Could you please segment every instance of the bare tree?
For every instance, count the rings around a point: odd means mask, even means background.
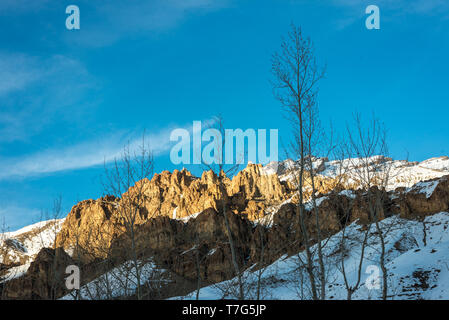
[[[320,287],[319,290],[319,299],[324,300],[326,296],[326,285],[327,281],[326,276],[327,270],[323,250],[328,241],[322,241],[330,234],[323,234],[322,226],[329,218],[328,213],[320,214],[317,203],[318,190],[317,189],[317,172],[318,168],[315,167],[320,160],[313,155],[322,155],[323,157],[321,161],[325,161],[329,155],[333,153],[336,147],[333,140],[333,133],[332,122],[330,125],[329,134],[327,134],[321,124],[318,114],[318,108],[314,100],[305,111],[306,115],[305,128],[305,136],[307,155],[305,162],[307,177],[305,180],[306,187],[311,191],[309,199],[314,217],[315,228],[314,230],[316,242],[317,259],[319,268],[318,275]],[[334,181],[334,186],[338,185],[337,181]]]
[[[135,278],[136,294],[138,300],[143,299],[142,286],[143,284],[141,270],[144,262],[139,259],[139,254],[137,230],[138,224],[142,222],[143,218],[148,218],[148,215],[154,215],[157,213],[148,213],[145,208],[147,200],[145,179],[151,178],[153,173],[154,165],[153,157],[148,145],[145,142],[145,134],[143,136],[141,145],[136,148],[137,151],[131,149],[135,146],[132,146],[128,143],[124,148],[120,158],[114,160],[112,168],[108,168],[105,164],[105,175],[106,179],[103,183],[106,194],[121,198],[119,202],[116,202],[116,213],[120,222],[124,227],[126,235],[130,243],[130,247],[127,251],[132,265],[132,277]]]
[[[200,243],[199,238],[200,237],[196,236],[195,241],[195,265],[197,277],[196,299],[197,300],[199,300],[200,291],[201,287],[201,279],[202,281],[201,272],[201,266],[204,259],[204,255],[200,257],[201,253],[200,248]]]
[[[118,260],[114,255],[113,246],[111,246],[111,239],[115,236],[114,231],[102,225],[90,227],[87,233],[82,233],[77,229],[74,230],[74,242],[72,248],[72,258],[75,262],[83,271],[86,276],[84,280],[85,283],[95,278],[91,285],[84,285],[82,290],[73,290],[70,294],[74,300],[80,300],[84,299],[95,300],[107,300],[114,299],[115,297],[113,284],[115,280],[120,281],[120,276],[124,276],[113,271],[118,261],[121,262],[121,259],[126,259],[126,257],[122,257]],[[127,288],[121,287],[122,291],[128,291]],[[103,199],[99,201],[108,201],[110,205],[110,200]]]
[[[255,232],[257,232],[259,236],[260,248],[258,265],[257,278],[256,299],[256,300],[260,300],[261,296],[262,284],[262,277],[264,272],[266,268],[264,268],[265,259],[266,235],[265,226],[259,223],[259,224]]]
[[[107,217],[105,221],[101,223],[94,222],[87,232],[81,233],[76,229],[73,235],[73,257],[81,265],[86,275],[83,287],[79,292],[75,291],[71,293],[72,298],[96,300],[124,298],[134,297],[139,300],[151,298],[159,288],[155,284],[159,282],[160,273],[157,269],[151,270],[154,266],[153,261],[145,249],[145,234],[142,230],[142,224],[160,214],[160,207],[149,212],[150,195],[148,191],[148,181],[153,173],[154,163],[151,151],[143,135],[141,143],[129,144],[125,145],[121,154],[110,164],[105,163],[105,173],[102,179],[104,196],[96,201],[104,210]]]
[[[351,220],[351,214],[354,207],[356,196],[353,190],[348,189],[347,181],[353,169],[351,162],[346,159],[351,157],[347,152],[351,150],[347,143],[341,138],[337,147],[333,149],[332,153],[335,163],[336,170],[334,180],[334,188],[328,196],[336,209],[339,219],[341,231],[341,235],[338,241],[336,250],[337,256],[337,268],[342,275],[347,294],[347,300],[351,300],[354,292],[358,290],[361,284],[363,263],[365,259],[365,253],[368,243],[370,232],[370,224],[365,228],[361,237],[351,234],[347,234],[347,227]],[[360,243],[360,254],[358,257],[357,269],[356,270],[357,276],[354,283],[349,282],[348,273],[345,263],[347,257],[351,254],[355,254],[353,248],[350,248],[350,243]]]
[[[368,214],[367,218],[368,226],[367,234],[373,222],[380,242],[380,254],[379,263],[382,270],[383,281],[382,282],[382,298],[385,300],[388,294],[388,271],[386,267],[386,263],[385,234],[378,222],[384,218],[384,202],[387,194],[386,190],[391,174],[392,163],[385,157],[389,154],[386,139],[386,132],[385,128],[381,122],[373,116],[367,127],[363,125],[359,114],[355,114],[354,119],[354,125],[347,127],[348,143],[348,154],[351,154],[349,161],[351,165],[351,171],[361,189],[365,192]],[[365,239],[369,236],[365,234]]]
[[[6,260],[8,253],[8,247],[7,247],[5,242],[7,239],[6,232],[8,232],[8,228],[4,217],[3,216],[0,222],[0,300],[4,299],[5,298],[4,293],[4,288],[5,284],[4,284],[10,276],[5,275],[9,268],[6,264]]]
[[[321,247],[319,247],[319,258],[320,270],[317,281],[321,281],[320,291],[317,287],[317,282],[314,269],[314,258],[311,249],[311,236],[307,228],[306,215],[304,204],[305,196],[304,191],[305,171],[312,166],[307,161],[307,157],[311,157],[312,145],[316,143],[315,138],[316,113],[312,110],[316,107],[317,83],[324,75],[324,70],[318,67],[314,55],[313,45],[310,39],[303,36],[301,29],[292,24],[288,37],[282,41],[280,52],[273,55],[272,64],[272,72],[274,76],[273,86],[275,97],[280,101],[282,108],[286,111],[292,127],[293,135],[293,140],[290,145],[290,152],[295,159],[299,159],[299,169],[295,177],[298,197],[297,215],[307,259],[305,263],[311,289],[311,295],[314,300],[325,297],[324,268],[322,257]],[[317,243],[321,240],[317,211],[316,211]]]
[[[231,253],[231,262],[234,270],[234,274],[237,278],[238,286],[238,297],[241,301],[245,298],[244,287],[242,276],[243,266],[239,265],[236,246],[233,238],[228,215],[228,208],[227,208],[229,201],[226,187],[224,179],[228,176],[232,176],[238,169],[241,163],[238,163],[225,166],[224,159],[225,161],[225,151],[226,137],[224,125],[224,121],[222,116],[215,116],[215,127],[211,128],[215,134],[213,135],[214,141],[214,156],[208,161],[202,158],[203,167],[214,172],[218,178],[218,185],[221,198],[221,209],[224,220]]]
[[[50,227],[50,232],[49,237],[51,237],[51,244],[53,249],[54,254],[52,264],[52,269],[50,273],[51,278],[49,279],[50,293],[49,299],[54,300],[60,297],[58,296],[62,286],[60,282],[64,275],[63,274],[59,267],[59,261],[60,257],[57,253],[56,248],[56,238],[60,228],[60,224],[59,221],[62,217],[62,196],[57,196],[53,201],[53,206],[50,214],[48,211],[45,215],[45,220],[52,221],[49,223]],[[43,237],[43,233],[41,231],[40,236],[40,240],[42,244],[42,248],[46,246],[46,241]]]

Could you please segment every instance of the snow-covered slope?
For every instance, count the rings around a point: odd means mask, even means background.
[[[76,299],[89,300],[100,300],[111,299],[124,296],[130,296],[135,294],[138,282],[137,279],[136,267],[133,261],[128,261],[114,268],[92,281],[81,287],[78,293],[74,292],[61,298],[61,300],[72,300]],[[142,284],[148,281],[155,285],[154,282],[167,282],[171,280],[164,279],[165,270],[157,268],[153,262],[149,261],[144,261],[137,261],[138,266],[140,283]]]
[[[42,248],[46,247],[50,247],[53,245],[56,235],[59,231],[65,219],[54,219],[52,220],[42,221],[13,232],[0,233],[0,263],[11,267],[6,270],[5,274],[1,275],[0,282],[8,280],[20,276],[27,271],[30,264]]]
[[[388,299],[449,299],[449,234],[447,230],[449,226],[449,213],[442,212],[428,217],[422,222],[401,219],[397,217],[391,217],[381,221],[381,228],[386,231],[386,267],[388,271]],[[346,228],[346,244],[343,251],[340,245],[342,237],[342,231],[323,241],[327,278],[326,299],[347,299],[347,294],[341,264],[343,259],[349,286],[354,286],[357,281],[358,267],[360,259],[362,230],[360,225],[354,223]],[[262,297],[272,299],[310,299],[310,294],[307,290],[301,291],[301,279],[307,284],[307,273],[298,270],[298,259],[306,260],[305,254],[301,252],[298,256],[282,257],[264,270],[262,276]],[[379,261],[380,251],[379,240],[373,227],[363,263],[360,285],[353,295],[352,299],[380,299],[382,295],[382,273],[379,267]],[[236,279],[228,281],[201,289],[200,299],[208,299],[236,298],[229,289],[236,285]],[[249,298],[254,298],[257,281],[258,271],[248,270],[243,277],[247,290],[245,295]],[[174,299],[195,299],[195,292],[185,296]],[[316,244],[311,250],[316,250]]]
[[[393,190],[399,187],[410,187],[419,182],[436,178],[449,174],[449,157],[445,156],[430,159],[419,162],[410,162],[403,160],[395,160],[380,156],[374,156],[364,161],[357,159],[350,159],[329,161],[327,158],[313,158],[313,167],[319,176],[330,178],[334,178],[342,174],[346,175],[349,180],[357,181],[357,168],[365,164],[372,166],[373,171],[385,168],[389,169],[389,181],[387,186],[387,190]],[[263,167],[264,174],[279,174],[281,181],[294,179],[293,172],[299,168],[299,163],[289,159],[281,162],[272,162]]]
[[[409,299],[428,298],[441,299],[449,297],[449,253],[445,249],[449,244],[449,237],[446,230],[449,224],[449,213],[443,212],[428,217],[423,221],[405,220],[398,217],[390,217],[380,222],[386,231],[388,280],[389,286],[389,297],[393,299]],[[21,276],[28,270],[30,264],[42,248],[51,246],[64,221],[61,219],[45,221],[23,228],[17,231],[0,234],[0,282]],[[376,156],[367,160],[376,172],[385,168],[389,169],[390,181],[386,189],[393,190],[399,187],[405,187],[405,193],[425,194],[426,199],[434,200],[438,181],[429,181],[449,174],[449,157],[432,158],[421,162],[411,162]],[[298,291],[300,279],[306,280],[307,275],[298,271],[298,258],[305,259],[302,252],[299,256],[282,257],[264,270],[262,278],[264,298],[287,299],[310,298],[309,292]],[[331,299],[346,299],[346,293],[342,271],[340,246],[341,232],[323,241],[326,259],[328,283],[326,298]],[[125,263],[84,286],[81,293],[84,298],[94,297],[106,298],[105,293],[99,290],[101,284],[105,282],[112,286],[107,294],[116,297],[128,293],[122,291],[124,280],[130,281],[128,288],[134,291],[132,273],[130,278],[123,278],[124,270],[129,271],[130,263]],[[373,275],[366,271],[378,270],[380,249],[377,234],[371,233],[363,265],[360,286],[353,295],[353,299],[378,299],[381,293],[380,289],[368,289],[364,281]],[[349,182],[357,182],[357,170],[361,163],[360,159],[348,159],[340,161],[330,161],[325,158],[313,158],[313,167],[317,174],[324,179],[332,179],[344,174]],[[349,284],[355,284],[360,253],[360,238],[362,234],[360,225],[353,223],[345,229],[346,234],[351,239],[346,242],[344,250],[344,264]],[[294,171],[298,169],[298,163],[290,159],[277,163],[271,163],[263,167],[261,171],[265,174],[278,174],[281,181],[294,181]],[[235,280],[231,280],[224,283],[201,289],[201,298],[206,299],[232,298],[232,291],[224,296],[222,288]],[[258,222],[270,227],[276,214],[282,205],[292,201],[291,198],[265,209],[266,216]],[[248,298],[254,298],[257,270],[248,269],[244,274],[245,282],[249,283]],[[144,265],[145,279],[150,279],[153,272],[163,272],[155,269],[151,262]],[[183,218],[177,218],[177,208],[172,211],[172,218],[185,222],[196,217],[199,213]],[[354,197],[354,192],[350,190],[341,191],[348,197]],[[319,195],[317,206],[326,199],[326,195]],[[391,200],[397,196],[394,192],[390,192]],[[310,202],[305,204],[306,209],[310,209]],[[435,212],[448,209],[439,207]],[[181,298],[191,298],[193,295]]]

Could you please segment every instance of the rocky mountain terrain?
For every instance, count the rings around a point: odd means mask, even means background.
[[[449,212],[442,212],[425,217],[422,221],[406,219],[395,216],[384,219],[381,223],[382,227],[387,230],[386,234],[387,262],[389,290],[388,299],[399,300],[418,300],[422,299],[439,300],[447,300],[449,296],[449,254],[447,249],[449,244]],[[261,299],[311,299],[310,293],[299,291],[301,281],[306,275],[298,270],[299,260],[307,259],[303,251],[297,255],[284,255],[263,270],[261,277],[262,288],[261,293]],[[341,231],[323,242],[324,253],[328,280],[326,287],[326,298],[333,300],[347,300],[347,292],[344,279],[341,271],[339,247],[342,235]],[[370,289],[366,282],[373,273],[373,268],[379,260],[379,244],[376,238],[375,232],[371,232],[369,242],[365,254],[366,258],[362,266],[361,285],[351,299],[382,299],[380,288]],[[354,223],[346,227],[346,233],[352,240],[347,247],[347,252],[344,257],[344,261],[348,282],[351,286],[356,283],[361,246],[362,226]],[[219,284],[208,286],[200,290],[200,299],[212,300],[217,299],[233,299],[237,298],[236,291],[228,291],[223,289],[236,287],[236,279],[230,279]],[[247,289],[246,296],[250,299],[256,298],[255,291],[258,279],[258,270],[254,268],[245,271],[244,276]],[[185,295],[175,297],[171,299],[195,299],[195,291]],[[312,249],[316,251],[316,244]]]
[[[95,200],[85,200],[75,205],[64,219],[45,221],[14,232],[0,234],[0,296],[5,299],[32,299],[81,298],[85,299],[134,298],[138,288],[148,298],[192,297],[201,278],[202,298],[232,297],[232,292],[223,293],[218,283],[235,282],[228,236],[223,211],[225,207],[236,249],[238,264],[244,268],[250,292],[258,271],[263,270],[265,297],[296,299],[300,296],[294,289],[300,276],[295,274],[295,260],[301,257],[303,247],[296,211],[295,173],[298,168],[298,162],[287,160],[280,163],[271,163],[266,166],[251,164],[231,178],[224,177],[225,195],[220,192],[217,175],[210,171],[197,178],[186,170],[155,174],[151,180],[143,179],[119,198],[108,196]],[[439,157],[420,162],[395,161],[381,156],[368,159],[373,165],[384,164],[389,168],[389,178],[381,204],[383,223],[387,229],[387,242],[389,246],[388,264],[391,268],[391,280],[399,290],[391,292],[392,298],[445,298],[444,282],[448,277],[442,266],[449,261],[449,255],[444,255],[449,206],[449,157]],[[365,191],[361,189],[357,174],[357,161],[330,161],[324,158],[315,158],[312,163],[316,174],[316,194],[326,257],[331,262],[336,250],[335,242],[345,227],[347,234],[356,233],[368,220],[367,198]],[[138,208],[132,237],[119,211],[126,199],[136,194],[138,190],[143,190],[144,204]],[[77,264],[81,270],[81,290],[75,293],[65,289],[66,265]],[[344,299],[338,267],[332,267],[330,271],[329,298]],[[358,251],[356,240],[345,259],[349,271],[354,262],[350,254]],[[372,240],[367,259],[377,260],[376,242]],[[353,298],[377,298],[362,287]],[[312,190],[305,184],[306,210],[311,210],[310,197]],[[311,215],[305,220],[314,241],[313,220]],[[342,205],[349,204],[347,213],[348,219],[343,219]],[[133,271],[137,260],[140,265],[138,274]]]

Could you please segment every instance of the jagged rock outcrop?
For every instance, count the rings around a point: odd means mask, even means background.
[[[117,213],[117,209],[127,197],[132,197],[134,192],[142,192],[145,199],[135,221],[135,225],[142,225],[156,217],[168,217],[172,219],[181,219],[211,209],[218,211],[222,195],[219,189],[218,178],[211,170],[203,173],[201,178],[193,177],[186,169],[181,170],[175,170],[171,173],[165,170],[160,174],[155,174],[151,180],[145,179],[138,182],[136,186],[132,187],[123,195],[121,199],[110,196],[94,200],[83,201],[73,207],[57,237],[57,245],[67,249],[77,247],[89,254],[79,253],[84,262],[106,257],[113,240],[125,232],[126,228],[121,218]],[[281,183],[277,175],[267,175],[261,172],[261,165],[249,164],[247,168],[238,173],[232,180],[225,177],[223,179],[226,190],[224,196],[230,211],[236,214],[246,215],[251,221],[263,216],[266,207],[271,204],[276,204],[288,198],[291,192],[286,185]]]
[[[228,247],[221,244],[226,242],[220,204],[223,200],[218,185],[218,177],[211,171],[204,172],[200,178],[192,176],[187,170],[164,171],[150,180],[144,179],[125,193],[121,199],[112,197],[84,201],[75,206],[68,216],[61,231],[58,235],[57,244],[67,249],[76,245],[88,254],[78,254],[83,264],[112,255],[126,257],[118,251],[125,250],[130,245],[126,228],[117,215],[116,210],[123,198],[143,189],[146,200],[136,220],[136,245],[144,256],[154,255],[161,265],[170,265],[172,270],[183,277],[192,278],[194,274],[193,258],[186,259],[194,251],[188,251],[195,246],[201,246],[202,250],[214,251],[205,265],[204,278],[219,282],[227,277],[222,270],[232,270],[232,265],[227,265]],[[269,174],[259,165],[250,164],[232,179],[223,178],[226,189],[225,199],[227,210],[231,215],[233,235],[241,253],[241,260],[259,261],[261,242],[265,239],[264,255],[266,261],[285,253],[291,254],[301,247],[301,231],[298,225],[297,208],[295,204],[297,197],[293,197],[293,184],[288,181],[281,181],[276,174]],[[317,200],[322,237],[326,237],[340,230],[345,224],[358,220],[362,224],[371,221],[368,196],[359,190],[350,197],[336,193],[341,189],[341,180],[337,181],[325,176],[317,176],[314,181],[317,192],[323,194],[330,193]],[[400,200],[374,186],[370,192],[382,201],[376,204],[380,220],[392,213],[400,213],[404,216],[429,212],[438,212],[447,208],[447,181],[443,179],[430,197],[411,189]],[[261,227],[251,228],[250,222],[264,217],[268,208],[283,203],[274,217],[272,227],[262,233]],[[306,214],[306,223],[312,242],[316,237],[315,218],[310,202]],[[186,223],[179,220],[201,212],[196,218]],[[318,167],[323,171],[324,162]],[[311,195],[306,191],[306,199]],[[285,203],[289,198],[291,203]]]
[[[410,188],[400,188],[395,191],[392,202],[393,202],[393,207],[392,212],[401,214],[401,217],[408,218],[424,217],[425,216],[436,213],[449,210],[449,176],[445,176],[441,178],[436,178],[431,180],[420,182]]]
[[[281,183],[277,175],[267,174],[262,170],[262,165],[258,164],[249,164],[246,168],[239,172],[232,180],[227,190],[228,194],[232,196],[235,195],[239,195],[245,199],[261,199],[268,205],[286,200],[288,196],[286,185]]]
[[[258,165],[250,164],[232,179],[222,176],[225,188],[224,194],[220,192],[217,175],[210,171],[204,172],[200,178],[192,176],[187,170],[164,171],[150,179],[143,179],[119,197],[108,196],[95,200],[85,200],[74,206],[65,220],[56,238],[56,251],[42,250],[33,262],[25,276],[7,282],[6,292],[9,298],[21,298],[25,297],[46,299],[63,292],[63,287],[51,292],[48,284],[55,274],[44,275],[53,263],[52,256],[61,256],[61,267],[70,263],[79,264],[83,273],[83,283],[88,282],[109,269],[134,258],[131,248],[136,248],[137,259],[149,259],[161,268],[190,285],[194,285],[199,271],[203,284],[219,282],[234,276],[228,235],[223,217],[223,207],[230,222],[231,235],[236,247],[238,263],[243,269],[258,263],[268,264],[285,254],[292,255],[303,249],[304,245],[298,221],[298,199],[295,195],[294,180],[288,178],[291,173],[286,167],[281,177]],[[365,190],[357,190],[354,180],[335,179],[325,175],[317,175],[315,179],[316,201],[322,239],[336,233],[347,224],[357,221],[362,224],[371,222],[370,206],[376,205],[380,220],[396,213],[406,218],[417,218],[449,209],[449,176],[422,182],[408,188],[398,188],[389,192],[372,187],[370,193],[375,199],[369,197]],[[311,200],[310,177],[305,175],[305,222],[312,244],[317,240],[315,213]],[[140,191],[143,195],[142,206],[137,208],[135,224],[131,233],[119,210]],[[318,171],[327,170],[326,159],[317,164]],[[8,248],[21,251],[15,242],[7,242]],[[348,185],[354,185],[354,190],[346,190]],[[73,257],[66,256],[64,249]],[[199,269],[197,262],[199,258],[201,262]]]
[[[94,200],[88,200],[82,201],[73,207],[66,219],[61,230],[57,235],[56,242],[56,247],[62,247],[69,251],[76,247],[78,251],[74,254],[84,262],[90,261],[99,258],[103,258],[107,256],[112,240],[125,231],[124,225],[119,222],[119,217],[113,213],[120,200],[110,196]]]
[[[24,276],[8,281],[4,286],[2,296],[5,299],[54,299],[63,295],[67,290],[65,287],[65,271],[67,266],[74,264],[73,259],[61,248],[56,249],[44,248],[39,253],[28,269]]]
[[[186,279],[195,280],[197,276],[196,255],[200,255],[202,280],[211,283],[227,279],[233,275],[233,268],[231,263],[228,237],[222,213],[211,208],[206,210],[195,218],[185,223],[162,216],[156,217],[137,227],[135,241],[136,249],[138,257],[151,257],[161,268],[168,268],[176,274]],[[234,241],[239,264],[243,266],[249,255],[248,245],[252,236],[252,224],[243,216],[236,215],[228,210],[227,214],[229,221],[232,237]],[[128,233],[125,233],[113,241],[112,246],[113,257],[122,257],[118,264],[132,258],[129,248],[131,247],[131,239]]]

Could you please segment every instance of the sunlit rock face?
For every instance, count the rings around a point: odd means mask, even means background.
[[[46,298],[49,278],[41,276],[38,282],[29,282],[34,273],[45,273],[45,264],[51,255],[43,248],[60,248],[76,263],[83,267],[86,279],[93,279],[106,270],[96,268],[95,263],[109,258],[117,265],[128,259],[131,245],[131,236],[123,215],[126,210],[133,210],[136,214],[134,233],[134,246],[140,258],[149,257],[172,273],[194,283],[198,272],[195,262],[197,251],[206,257],[202,261],[201,278],[209,284],[233,277],[233,268],[230,258],[229,239],[223,216],[226,212],[230,226],[232,239],[235,243],[239,265],[247,267],[259,263],[270,263],[284,254],[295,254],[303,248],[301,230],[298,224],[298,198],[297,194],[298,162],[288,160],[283,162],[266,166],[251,164],[231,178],[222,175],[223,192],[220,191],[219,178],[213,171],[204,171],[201,177],[196,177],[186,170],[164,171],[153,176],[151,180],[143,179],[119,197],[107,196],[94,200],[81,201],[73,207],[65,219],[44,222],[15,233],[4,233],[1,238],[0,277],[5,277],[10,284],[8,294],[12,298],[21,298],[17,288],[24,287],[24,297]],[[317,202],[311,201],[312,187],[312,176],[306,172],[303,182],[304,192],[305,223],[312,242],[316,239],[315,207],[319,218],[322,237],[328,237],[338,232],[350,222],[367,223],[372,219],[370,215],[371,200],[357,179],[358,161],[330,161],[325,158],[313,158],[313,183]],[[425,216],[449,210],[449,160],[446,156],[419,162],[396,161],[382,157],[373,157],[367,163],[378,168],[381,163],[389,166],[391,177],[384,189],[373,180],[370,192],[380,199],[376,204],[380,220],[396,214],[407,219],[421,219]],[[128,205],[137,197],[141,197],[141,206],[135,207]],[[69,259],[58,250],[60,258],[65,264]],[[350,169],[343,172],[338,169],[343,165]]]

